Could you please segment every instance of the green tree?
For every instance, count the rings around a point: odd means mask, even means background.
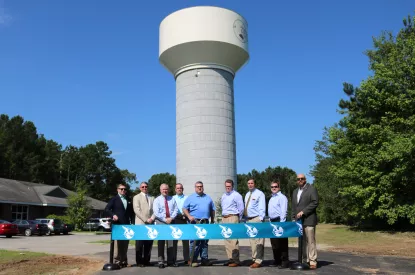
[[[327,151],[317,151],[326,155],[318,161],[313,172],[321,178],[326,174],[326,183],[320,181],[320,185],[328,184],[328,178],[332,179],[332,186],[335,190],[334,194],[348,201],[347,207],[342,210],[347,219],[352,219],[360,224],[379,221],[392,225],[408,222],[415,225],[415,193],[413,189],[415,185],[415,29],[413,23],[413,18],[409,17],[404,20],[404,26],[395,37],[391,32],[384,32],[377,38],[373,39],[374,48],[367,51],[372,76],[361,82],[360,88],[344,82],[343,89],[347,98],[339,101],[340,112],[344,116],[337,125],[330,127],[326,132]],[[333,204],[333,212],[338,209]],[[323,160],[327,163],[322,165]]]
[[[175,193],[176,177],[174,174],[166,173],[162,173],[158,174],[152,175],[148,182],[148,186],[149,190],[148,191],[152,196],[156,196],[160,195],[160,186],[163,182],[169,185],[169,195],[174,195]]]
[[[67,199],[68,201],[68,208],[66,214],[71,222],[75,227],[75,229],[80,230],[84,227],[86,220],[91,216],[92,210],[90,206],[86,195],[87,191],[81,187],[76,190],[77,192],[69,195]],[[79,185],[82,186],[82,184]]]

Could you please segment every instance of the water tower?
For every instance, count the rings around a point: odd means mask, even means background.
[[[236,159],[235,119],[234,102],[234,80],[236,72],[249,60],[248,44],[247,21],[236,12],[223,8],[207,6],[200,6],[179,10],[167,16],[160,24],[159,43],[159,59],[162,65],[175,76],[176,84],[176,171],[177,181],[184,185],[185,193],[190,194],[194,192],[194,183],[200,179],[204,184],[205,191],[215,201],[224,193],[224,181],[228,178],[233,179],[236,184]]]

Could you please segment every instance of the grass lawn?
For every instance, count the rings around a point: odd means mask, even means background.
[[[111,241],[109,240],[99,240],[95,241],[87,242],[88,243],[103,244],[110,244]],[[135,240],[130,240],[129,243],[129,245],[135,245]],[[157,241],[153,241],[156,243],[157,243]]]
[[[80,274],[93,274],[102,267],[102,262],[81,257],[61,256],[42,253],[23,251],[25,252],[20,251],[0,250],[0,273],[3,274]]]
[[[34,252],[29,252],[2,250],[0,250],[0,264],[6,263],[12,261],[24,261],[41,257],[47,256],[49,254]]]
[[[316,243],[324,250],[353,252],[360,253],[378,255],[391,255],[411,257],[415,257],[415,232],[404,232],[406,233],[396,232],[368,231],[361,231],[354,228],[342,225],[326,224],[319,224],[316,228]],[[295,240],[289,240],[293,243],[296,243]]]

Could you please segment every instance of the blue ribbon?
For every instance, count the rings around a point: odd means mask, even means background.
[[[186,224],[154,225],[118,225],[114,224],[112,227],[112,240],[196,240],[219,239],[275,238],[283,238],[298,237],[302,236],[302,224],[299,222],[265,222],[261,223],[245,223],[201,224]]]

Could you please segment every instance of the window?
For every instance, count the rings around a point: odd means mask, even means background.
[[[28,218],[29,206],[27,205],[13,205],[11,206],[12,212],[12,219],[15,220],[27,220]]]

